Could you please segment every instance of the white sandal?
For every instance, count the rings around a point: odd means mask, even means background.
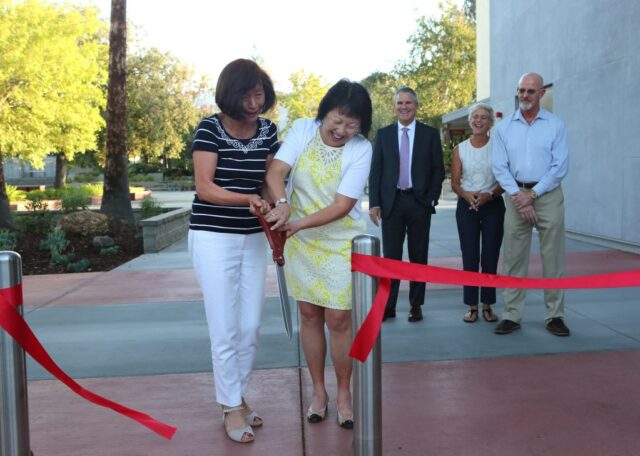
[[[247,418],[247,422],[250,426],[255,427],[261,427],[263,424],[263,419],[256,412],[252,410],[248,404],[246,402],[244,398],[242,398],[242,406],[248,411]]]
[[[223,422],[225,431],[228,437],[232,440],[239,443],[249,443],[254,441],[255,437],[251,426],[247,425],[245,427],[233,429],[228,429],[226,425],[226,417],[228,413],[236,411],[243,411],[244,407],[242,405],[234,407],[222,407],[223,413]],[[248,439],[243,439],[247,434]]]

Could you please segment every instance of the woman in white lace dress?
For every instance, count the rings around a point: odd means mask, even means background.
[[[370,96],[361,84],[342,79],[332,87],[322,99],[316,119],[300,119],[294,122],[268,171],[266,180],[269,191],[277,205],[267,216],[267,220],[274,223],[274,229],[286,229],[288,239],[285,249],[285,269],[290,294],[297,300],[300,314],[300,337],[312,380],[313,394],[306,416],[311,423],[322,421],[326,415],[329,398],[325,387],[324,372],[327,344],[324,330],[325,324],[329,330],[330,351],[336,375],[337,385],[336,409],[338,425],[351,429],[353,424],[350,384],[352,360],[347,355],[352,341],[351,318],[351,274],[350,267],[351,239],[366,232],[366,221],[361,217],[360,202],[369,173],[372,151],[371,144],[366,138],[371,126],[372,110]],[[286,190],[284,182],[288,174],[289,178]]]
[[[489,131],[494,122],[493,109],[488,104],[478,103],[470,109],[468,119],[473,134],[470,138],[456,146],[453,152],[451,167],[452,190],[459,196],[457,206],[456,217],[461,247],[464,270],[478,272],[480,268],[483,273],[496,274],[503,233],[503,226],[505,207],[501,194],[504,192],[497,182],[492,172],[491,141]],[[482,316],[486,322],[497,322],[497,317],[492,311],[491,307],[496,301],[496,289],[491,287],[483,287],[463,286],[463,302],[470,307],[462,319],[468,323],[472,323],[478,320],[478,300],[483,303]]]

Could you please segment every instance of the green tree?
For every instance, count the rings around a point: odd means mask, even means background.
[[[290,75],[290,80],[292,87],[292,92],[285,94],[281,97],[281,103],[286,110],[288,122],[283,128],[279,128],[279,134],[284,137],[290,126],[293,121],[300,118],[311,117],[315,117],[320,102],[330,86],[324,83],[319,76],[301,70]]]
[[[418,94],[420,103],[418,117],[435,126],[441,125],[441,116],[464,106],[474,100],[476,79],[475,50],[475,26],[467,17],[462,9],[451,3],[441,5],[442,15],[436,19],[422,17],[417,22],[417,31],[407,40],[411,45],[409,61],[399,64],[396,70],[399,76],[400,83],[414,88]]]
[[[464,0],[463,6],[465,15],[470,22],[475,24],[476,18],[476,0]]]
[[[129,194],[127,137],[127,104],[126,81],[126,0],[112,0],[109,42],[109,74],[107,108],[106,153],[104,176],[104,189],[101,207],[101,211],[111,217],[130,223],[135,222]]]
[[[376,72],[371,74],[361,81],[362,85],[367,89],[371,97],[373,110],[372,123],[371,131],[369,135],[369,139],[373,140],[378,130],[383,127],[390,124],[395,120],[395,116],[393,108],[393,95],[398,86],[398,80],[394,75],[381,72]]]
[[[96,133],[104,124],[100,113],[105,101],[103,88],[106,77],[106,26],[99,20],[95,9],[53,5],[37,0],[14,1],[0,0],[0,165],[5,156],[17,157],[26,160],[36,167],[43,166],[43,158],[51,153],[59,153],[70,159],[76,153],[96,148]],[[12,226],[5,185],[4,174],[0,172],[0,226]]]
[[[210,90],[205,80],[196,81],[193,69],[183,64],[169,54],[152,48],[130,58],[128,65],[128,78],[127,83],[129,130],[129,156],[148,163],[161,161],[166,169],[169,159],[178,158],[184,147],[184,133],[194,129],[201,115],[196,103],[201,94]]]

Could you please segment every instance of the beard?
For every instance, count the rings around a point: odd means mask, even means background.
[[[522,111],[529,111],[533,106],[534,105],[530,102],[521,102],[520,101],[519,106]]]

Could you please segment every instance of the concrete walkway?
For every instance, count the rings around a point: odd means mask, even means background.
[[[25,317],[56,362],[86,388],[178,427],[175,438],[168,442],[128,419],[78,398],[29,359],[29,395],[32,448],[36,456],[141,455],[351,455],[352,432],[337,427],[335,402],[330,403],[328,419],[310,426],[304,418],[311,389],[297,335],[289,342],[283,331],[273,266],[268,269],[266,306],[259,351],[249,401],[265,420],[264,427],[256,430],[256,442],[247,446],[233,443],[224,436],[220,411],[214,400],[208,339],[201,298],[183,240],[158,254],[144,255],[110,272],[24,277]],[[463,324],[462,292],[459,287],[429,286],[423,322],[409,324],[407,286],[402,284],[397,318],[384,323],[382,331],[383,455],[637,455],[640,439],[637,429],[640,393],[635,386],[640,368],[640,317],[635,316],[640,302],[638,289],[567,291],[567,323],[573,332],[570,338],[555,338],[544,329],[542,291],[529,292],[526,314],[521,331],[503,337],[492,334],[495,325],[480,320],[474,324]],[[567,276],[640,269],[640,256],[567,240]],[[445,198],[432,222],[430,264],[461,269],[453,198]],[[532,276],[541,274],[536,241],[531,261]],[[326,373],[330,397],[335,400],[335,381],[330,366]],[[185,203],[185,195],[174,194],[172,204]],[[370,225],[370,232],[379,236],[379,231]]]

